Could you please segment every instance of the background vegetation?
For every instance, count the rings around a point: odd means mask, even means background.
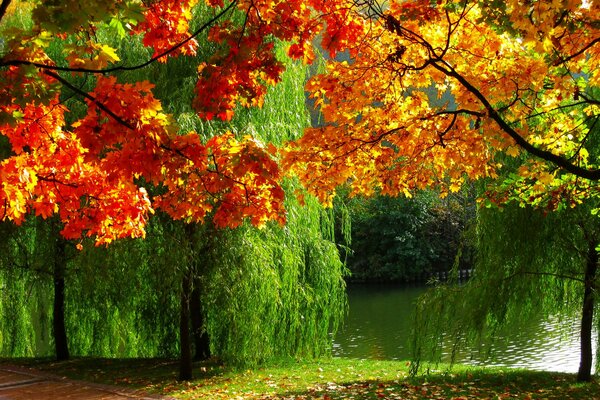
[[[347,203],[352,223],[352,240],[351,251],[348,257],[348,267],[351,273],[348,279],[353,282],[419,282],[424,283],[432,277],[449,271],[457,260],[459,268],[464,270],[472,268],[473,242],[468,232],[474,228],[475,206],[474,195],[465,190],[442,199],[434,192],[418,192],[414,198],[377,196],[370,199],[354,198]]]

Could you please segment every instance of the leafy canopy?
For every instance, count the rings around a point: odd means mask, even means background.
[[[330,203],[336,186],[349,183],[354,193],[410,194],[412,190],[432,186],[456,192],[465,180],[496,176],[509,157],[517,158],[521,166],[510,182],[511,192],[499,201],[515,198],[525,202],[576,205],[584,198],[598,195],[595,183],[600,176],[595,155],[585,148],[599,113],[599,1],[390,1],[380,4],[372,0],[207,0],[109,1],[3,0],[0,4],[0,26],[4,39],[0,60],[0,131],[8,141],[10,152],[0,163],[0,219],[20,223],[29,211],[43,217],[59,214],[66,237],[94,236],[100,244],[125,236],[144,236],[144,225],[154,209],[163,209],[174,218],[196,223],[211,214],[219,226],[238,226],[246,217],[259,227],[269,220],[284,221],[282,169],[294,172],[324,203]],[[119,74],[183,56],[196,65],[196,97],[191,103],[200,118],[230,121],[237,107],[261,106],[268,85],[277,84],[285,67],[275,54],[275,41],[286,41],[290,57],[311,64],[317,44],[329,55],[326,72],[313,77],[306,86],[323,116],[323,126],[306,130],[304,137],[278,150],[251,137],[239,137],[227,132],[204,143],[195,132],[182,132],[154,95],[151,81],[128,82]],[[129,37],[149,48],[152,55],[135,63],[119,61],[125,56],[108,38]],[[72,118],[63,101],[72,95],[86,101],[85,112]],[[195,57],[200,41],[212,44],[209,56]],[[30,13],[33,23],[14,23],[20,13]],[[60,41],[60,51],[49,51]]]
[[[313,77],[307,87],[323,115],[323,126],[308,130],[302,139],[290,144],[286,161],[323,201],[329,202],[337,185],[349,183],[355,193],[371,194],[378,188],[385,194],[409,193],[413,190],[438,185],[445,191],[456,192],[466,179],[493,178],[514,158],[521,165],[511,184],[510,198],[541,204],[556,199],[573,206],[589,196],[597,196],[595,181],[600,177],[596,155],[587,151],[591,129],[599,117],[600,98],[596,89],[600,82],[600,1],[518,1],[389,1],[384,8],[371,1],[355,1],[352,16],[361,28],[354,31],[358,39],[347,47],[348,57],[330,60],[326,73]]]

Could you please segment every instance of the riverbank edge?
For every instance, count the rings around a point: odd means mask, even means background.
[[[56,362],[49,359],[0,359],[0,365],[13,364],[69,378],[101,384],[110,384],[183,399],[333,399],[454,399],[509,398],[532,399],[600,399],[600,385],[597,379],[585,384],[577,383],[574,374],[532,371],[506,368],[488,368],[456,365],[450,370],[447,365],[440,365],[419,377],[409,377],[409,363],[405,361],[362,360],[346,358],[329,358],[312,361],[281,361],[268,366],[242,370],[225,366],[213,360],[194,364],[195,379],[189,382],[177,382],[178,361],[168,359],[121,359],[75,358],[69,361]]]

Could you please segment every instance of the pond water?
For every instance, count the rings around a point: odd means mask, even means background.
[[[349,313],[343,326],[336,336],[333,351],[335,356],[376,359],[390,359],[407,360],[411,358],[408,343],[411,333],[412,313],[417,297],[426,291],[424,287],[406,287],[371,285],[348,286]],[[476,349],[460,349],[456,361],[464,364],[518,367],[539,370],[566,372],[577,372],[579,364],[579,348],[578,315],[566,318],[532,319],[515,331],[505,333],[487,346],[493,350],[494,358],[489,359]],[[443,361],[450,361],[450,355],[445,353]]]

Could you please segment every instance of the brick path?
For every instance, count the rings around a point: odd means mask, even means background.
[[[146,400],[167,399],[171,398],[150,395],[137,391],[121,387],[95,384],[87,382],[71,380],[39,371],[11,365],[0,365],[0,400],[52,400],[56,399],[79,400],[109,400],[142,399]]]

